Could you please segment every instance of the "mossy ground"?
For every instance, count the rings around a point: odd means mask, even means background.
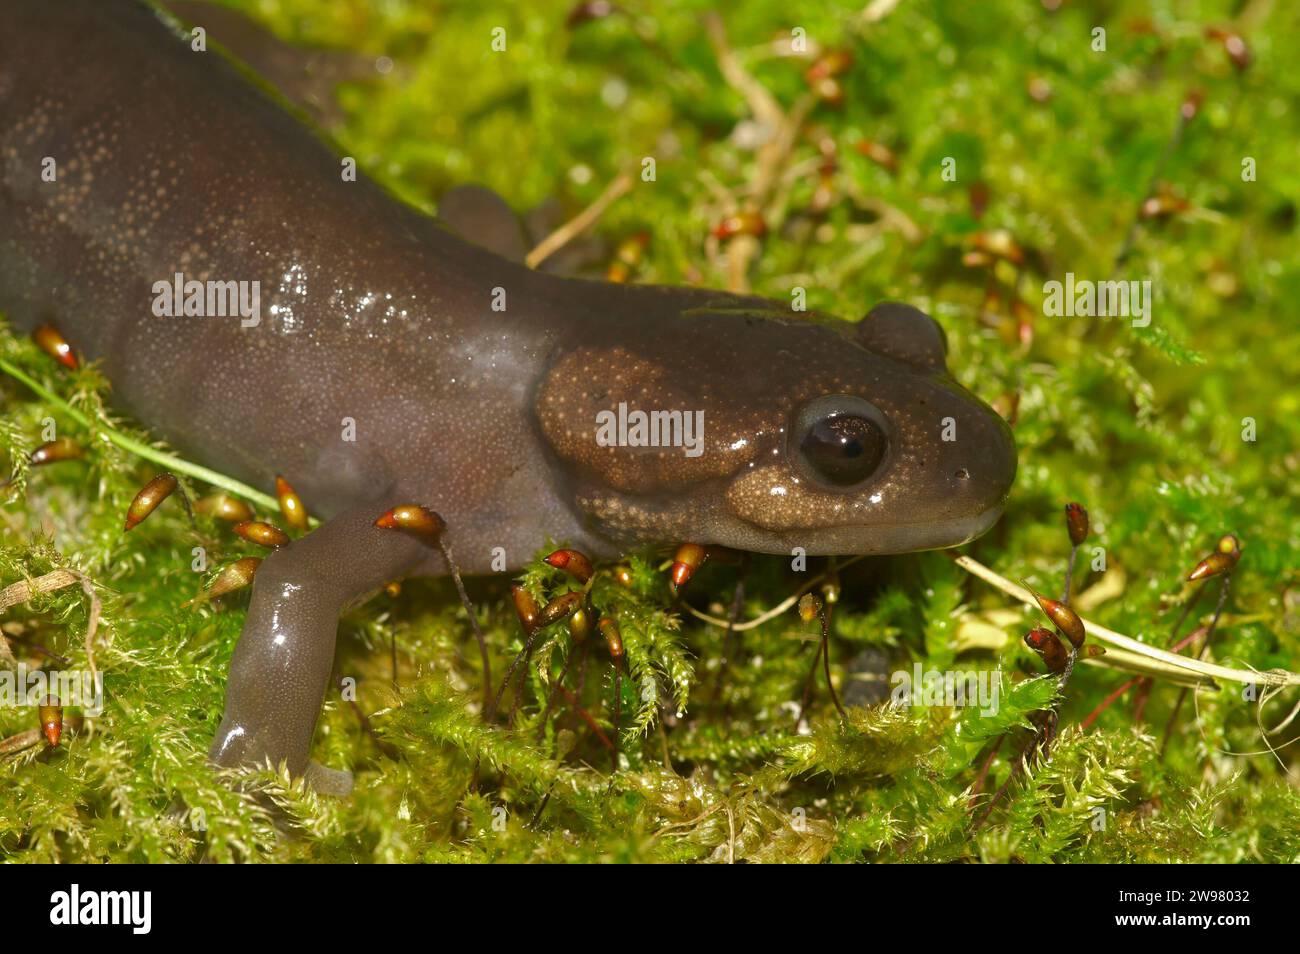
[[[190,568],[195,536],[172,501],[126,539],[119,528],[127,502],[156,468],[103,442],[8,378],[0,442],[18,459],[40,442],[44,418],[90,448],[86,460],[20,473],[1,515],[0,585],[70,565],[94,579],[104,607],[95,656],[108,691],[106,713],[54,751],[31,749],[0,762],[0,857],[18,861],[323,860],[1297,861],[1300,852],[1295,746],[1280,748],[1300,727],[1265,736],[1297,700],[1294,690],[1260,709],[1232,684],[1183,704],[1163,759],[1160,750],[1178,689],[1157,683],[1139,722],[1129,693],[1083,732],[1079,724],[1127,675],[1085,666],[1069,682],[1053,754],[1014,780],[982,825],[976,823],[1025,741],[1023,729],[1002,744],[976,799],[970,795],[993,740],[1051,697],[1040,662],[1019,639],[1034,619],[936,553],[868,562],[846,572],[833,626],[832,669],[843,690],[862,649],[882,648],[890,668],[1003,669],[1007,686],[997,719],[966,710],[853,707],[842,722],[818,684],[809,730],[794,725],[818,630],[790,612],[746,633],[722,678],[723,630],[696,622],[671,601],[658,554],[634,560],[632,589],[600,576],[592,594],[599,609],[620,618],[628,652],[618,773],[599,734],[561,697],[537,741],[547,686],[573,647],[563,626],[543,634],[513,732],[484,726],[474,711],[482,680],[467,620],[449,583],[414,581],[344,617],[337,672],[357,681],[356,707],[332,693],[317,735],[317,758],[357,773],[351,799],[319,798],[268,774],[237,795],[204,764],[246,599],[182,610],[202,582]],[[1295,491],[1300,449],[1296,143],[1300,141],[1297,11],[1286,4],[1170,3],[946,3],[906,0],[876,23],[857,4],[750,1],[723,6],[734,54],[788,111],[807,95],[806,60],[776,54],[798,26],[814,47],[850,51],[841,105],[816,102],[765,205],[769,230],[747,272],[752,289],[784,302],[801,285],[812,308],[854,319],[885,297],[926,306],[946,327],[956,376],[1015,417],[1021,472],[1006,516],[971,552],[1009,577],[1059,591],[1067,549],[1061,505],[1083,500],[1109,568],[1081,579],[1110,591],[1089,616],[1161,647],[1191,590],[1179,582],[1225,531],[1240,534],[1246,548],[1208,658],[1256,668],[1300,668],[1300,546]],[[633,12],[566,29],[567,0],[522,4],[263,0],[237,4],[292,40],[390,54],[399,65],[388,81],[345,87],[346,122],[332,133],[374,175],[423,208],[454,183],[481,181],[524,209],[556,196],[572,211],[589,203],[626,164],[657,156],[657,177],[603,215],[596,232],[611,244],[643,230],[651,239],[635,280],[727,286],[727,265],[707,233],[754,182],[757,157],[744,143],[750,105],[721,75],[696,3],[627,4]],[[71,586],[5,612],[15,655],[32,664],[85,666],[86,595]],[[1081,278],[1152,279],[1157,293],[1152,324],[1042,317],[1042,283],[1071,271]],[[503,579],[473,584],[498,682],[522,641]],[[94,414],[108,393],[92,369],[68,376],[6,331],[0,352]],[[779,603],[822,565],[794,574],[785,558],[755,558],[747,582],[744,618]],[[609,739],[615,683],[605,651],[593,645],[580,704]],[[1030,253],[1023,269],[963,265],[974,234],[1004,228]],[[723,614],[738,570],[712,562],[685,589],[686,602]],[[1252,62],[1240,70],[1206,29],[1239,13]],[[1188,206],[1167,217],[1135,219],[1154,178]],[[197,531],[217,563],[252,551],[210,520]],[[816,213],[823,143],[835,149],[830,203]],[[0,739],[33,727],[31,709],[0,709]],[[571,584],[540,562],[523,579],[551,594]],[[887,145],[898,161],[892,172],[854,147],[863,139]],[[1180,108],[1194,88],[1204,99],[1173,146]],[[1032,318],[1032,341],[1016,329],[1016,299]],[[492,28],[506,28],[507,51],[490,51]],[[389,641],[395,639],[400,689],[392,686]],[[1106,51],[1091,49],[1096,26],[1107,28]],[[941,177],[945,156],[956,159],[956,182]],[[1136,219],[1132,253],[1116,263]]]

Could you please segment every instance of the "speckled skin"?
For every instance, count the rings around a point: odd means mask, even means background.
[[[52,321],[85,358],[102,362],[117,403],[190,456],[267,489],[283,473],[326,524],[266,559],[257,576],[245,631],[232,662],[226,713],[211,754],[222,765],[270,759],[302,773],[332,663],[338,612],[346,603],[392,578],[445,572],[441,556],[411,538],[371,526],[392,503],[423,502],[446,517],[446,537],[467,572],[487,572],[496,546],[516,568],[550,536],[604,557],[630,545],[695,541],[777,553],[887,553],[959,544],[983,532],[998,517],[1015,472],[1015,448],[1001,419],[947,376],[940,333],[932,320],[905,306],[880,307],[850,333],[782,316],[782,305],[707,291],[588,283],[540,274],[468,242],[396,201],[364,177],[345,182],[339,157],[214,52],[197,52],[155,13],[128,0],[5,0],[0,38],[0,307],[21,329]],[[801,403],[836,393],[863,396],[888,419],[889,453],[876,476],[850,492],[819,487],[792,465],[788,429]],[[597,447],[596,413],[622,402],[645,409],[705,410],[705,452]],[[244,329],[237,317],[154,317],[152,285],[180,271],[187,279],[261,282],[261,323]],[[477,237],[472,209],[458,208],[454,225],[489,246],[501,232],[500,212],[488,202]],[[43,158],[57,162],[57,181],[41,180]],[[952,418],[957,440],[939,439],[945,418]],[[356,442],[342,440],[347,418],[355,420]]]

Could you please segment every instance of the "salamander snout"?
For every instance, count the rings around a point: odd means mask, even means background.
[[[731,531],[752,548],[771,549],[801,547],[809,553],[891,553],[958,545],[984,533],[1000,515],[1016,473],[1016,450],[1010,430],[998,414],[951,378],[946,367],[946,341],[936,321],[912,307],[890,303],[875,308],[834,354],[824,354],[815,368],[804,367],[804,382],[794,382],[784,432],[755,463],[739,472],[726,491],[730,513],[742,524]],[[823,382],[819,393],[804,398],[809,377]]]

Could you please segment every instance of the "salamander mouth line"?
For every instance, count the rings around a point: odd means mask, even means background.
[[[813,534],[829,534],[858,531],[869,532],[877,531],[884,532],[926,528],[949,529],[954,527],[977,528],[976,533],[982,533],[1000,518],[1005,508],[1005,501],[968,516],[946,516],[924,521],[900,521],[873,524],[868,527],[860,524],[846,523],[817,528],[804,534],[804,539]],[[737,517],[748,526],[781,537],[783,545],[798,546],[804,545],[800,540],[763,527],[759,524]]]

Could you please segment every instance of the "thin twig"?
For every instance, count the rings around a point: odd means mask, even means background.
[[[348,703],[359,722],[363,731],[375,744],[384,755],[393,760],[400,760],[401,754],[398,749],[379,735],[368,716],[364,712],[355,700],[349,699]]]
[[[39,727],[22,731],[6,738],[0,740],[0,757],[16,754],[41,742],[44,738],[43,728]],[[70,715],[65,718],[62,732],[67,733],[79,732],[83,728],[85,721],[84,717],[79,715]]]
[[[830,604],[823,604],[820,611],[822,657],[825,678],[830,696],[841,718],[848,719],[847,714],[839,699],[832,681],[829,658],[830,649],[829,640],[829,623],[831,611]]]
[[[16,754],[39,743],[43,737],[43,730],[39,728],[33,728],[15,734],[0,741],[0,757]]]
[[[1007,738],[1007,733],[1002,733],[996,740],[992,746],[972,786],[971,797],[972,803],[982,790],[984,782],[999,751],[1003,742]]]
[[[631,173],[625,170],[618,175],[593,202],[576,216],[549,234],[526,255],[525,264],[530,268],[536,268],[549,257],[596,222],[609,206],[631,190],[635,181]]]
[[[538,742],[542,740],[547,722],[560,688],[570,669],[572,663],[577,653],[576,646],[571,646],[569,651],[566,655],[564,665],[549,694],[539,722],[536,738]]]
[[[88,668],[93,682],[97,681],[98,675],[96,668],[94,654],[94,643],[100,620],[102,605],[100,600],[94,591],[93,584],[84,574],[76,573],[84,592],[90,601],[87,626],[84,642]]]
[[[779,210],[773,197],[789,163],[801,128],[817,99],[810,93],[802,96],[787,115],[775,98],[744,66],[731,48],[722,19],[715,12],[705,16],[705,26],[719,69],[727,83],[745,99],[757,122],[769,131],[769,136],[759,148],[747,192],[747,205],[761,211],[765,220],[773,218]],[[740,234],[727,242],[728,291],[743,293],[748,290],[747,274],[750,262],[759,252],[759,242],[754,235]]]
[[[1086,731],[1106,709],[1131,688],[1142,681],[1142,677],[1135,677],[1128,680],[1104,699],[1080,724],[1081,730]]]
[[[727,619],[726,631],[723,638],[722,651],[718,669],[715,675],[710,700],[716,702],[721,694],[724,677],[733,652],[739,652],[739,645],[733,650],[732,644],[735,637],[735,627],[743,608],[745,589],[745,579],[749,565],[749,553],[743,552],[741,564],[733,590],[733,595]]]
[[[530,657],[538,631],[534,628],[527,631],[524,648],[515,656],[498,691],[489,711],[489,721],[494,718],[498,711],[505,692],[514,679],[515,672],[519,669],[521,663]],[[510,721],[513,721],[513,717],[518,706],[518,699],[516,699],[512,708]],[[523,690],[522,681],[525,677],[521,677],[520,695]]]
[[[775,129],[784,121],[785,115],[778,102],[772,94],[744,68],[730,46],[722,19],[716,12],[705,15],[705,26],[719,69],[727,83],[741,93],[759,122]]]
[[[561,691],[572,708],[583,720],[594,733],[601,744],[613,751],[614,746],[590,714],[580,703],[577,697],[565,687],[561,686]]]
[[[1076,561],[1079,545],[1072,545],[1066,571],[1063,588],[1062,602],[1068,605],[1071,598],[1071,591],[1072,579]]]
[[[35,595],[63,588],[78,582],[78,575],[69,570],[59,569],[30,580],[19,581],[0,590],[0,613],[11,606],[28,601]]]
[[[1222,614],[1230,588],[1231,576],[1230,572],[1223,575],[1218,598],[1214,612],[1196,657],[1199,660],[1205,655]],[[1187,687],[1182,687],[1166,724],[1159,757],[1163,760],[1166,753],[1179,712],[1188,692]]]
[[[619,761],[621,742],[621,707],[622,669],[620,664],[615,660],[614,705],[613,734],[612,770],[616,773],[619,769]]]
[[[742,632],[760,626],[781,615],[797,604],[800,597],[830,577],[832,573],[826,572],[804,583],[789,597],[753,619],[736,623],[730,626],[733,632]],[[708,624],[725,629],[730,625],[728,620],[715,617],[698,610],[683,601],[681,605],[691,616]],[[854,557],[839,564],[836,569],[840,571],[864,559],[864,555]]]
[[[1190,599],[1186,601],[1181,612],[1171,630],[1169,642],[1174,644],[1179,631],[1204,592],[1207,580],[1202,580],[1197,586]],[[1152,678],[1141,679],[1141,686],[1135,696],[1134,709],[1134,719],[1137,723],[1142,721],[1146,705],[1153,683]],[[1171,651],[1178,653],[1189,640],[1185,640],[1171,646]]]
[[[1188,126],[1199,109],[1194,107],[1189,113],[1186,99],[1180,103],[1178,118],[1148,181],[1147,189],[1139,200],[1133,220],[1113,264],[1112,273],[1117,273],[1120,267],[1126,262],[1134,247],[1141,228],[1142,211],[1147,201],[1155,195],[1159,181],[1170,159],[1181,142]]]
[[[799,710],[795,725],[796,733],[804,723],[806,711],[810,705],[815,684],[815,679],[823,648],[823,643],[819,639],[817,643],[813,661],[804,682],[804,687]]]
[[[495,706],[491,706],[491,679],[490,660],[486,642],[478,621],[475,608],[469,598],[458,568],[449,545],[439,536],[438,543],[449,568],[462,605],[466,612],[480,650],[483,679],[483,721],[490,721],[495,713]]]
[[[0,590],[0,613],[11,606],[28,601],[36,595],[57,590],[79,582],[90,602],[87,626],[84,642],[88,667],[93,681],[98,675],[94,658],[94,642],[100,622],[102,604],[90,579],[77,571],[59,569],[30,580],[19,581]],[[0,661],[13,664],[15,661],[6,638],[0,637]]]

